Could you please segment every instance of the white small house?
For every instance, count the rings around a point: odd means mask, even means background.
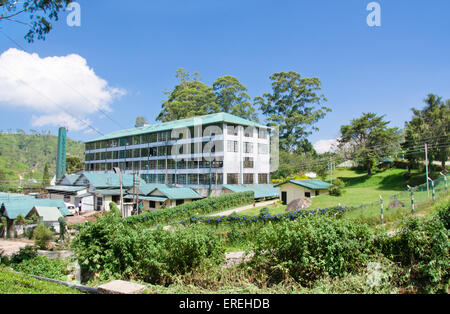
[[[312,198],[319,195],[324,194],[328,194],[328,189],[331,184],[318,180],[291,180],[275,185],[275,186],[280,188],[280,197],[283,203],[284,204],[288,204],[292,201],[296,199],[303,198]]]

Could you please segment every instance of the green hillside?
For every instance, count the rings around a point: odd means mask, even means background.
[[[34,132],[33,134],[26,134],[25,132],[13,133],[4,133],[0,132],[0,187],[18,187],[21,178],[23,183],[30,179],[42,180],[43,172],[46,162],[48,164],[50,176],[53,177],[56,171],[57,140],[57,136],[53,135]],[[67,156],[72,156],[77,157],[83,160],[83,156],[84,146],[82,142],[67,139]]]

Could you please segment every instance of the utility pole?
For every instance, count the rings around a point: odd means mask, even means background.
[[[429,187],[428,176],[429,178],[428,171],[428,156],[427,149],[428,151],[428,146],[429,145],[425,144],[425,151],[426,167],[426,176],[427,180],[426,178],[427,184],[427,198],[429,198]]]
[[[333,173],[332,175],[333,169],[333,163],[331,159],[330,160],[330,168],[329,166],[330,170],[330,184],[332,184],[332,179]]]

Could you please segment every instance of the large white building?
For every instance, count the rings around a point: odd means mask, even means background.
[[[225,113],[217,113],[208,115],[135,128],[116,132],[86,142],[85,157],[85,172],[112,172],[114,167],[118,167],[125,173],[138,173],[148,183],[157,183],[175,186],[192,188],[204,196],[222,194],[224,185],[249,184],[270,184],[270,128],[260,124]]]

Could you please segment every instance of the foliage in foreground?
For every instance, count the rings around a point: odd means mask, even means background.
[[[61,285],[56,283],[39,280],[28,275],[21,274],[15,273],[8,269],[0,265],[0,294],[81,294],[78,290]]]
[[[173,274],[180,274],[205,264],[216,265],[224,261],[224,252],[223,243],[218,236],[208,233],[202,225],[194,228],[176,230],[176,232],[166,231],[161,228],[154,230],[147,230],[140,224],[132,227],[120,217],[119,212],[111,211],[93,223],[88,222],[81,229],[72,243],[74,251],[78,258],[81,267],[93,273],[101,273],[104,279],[116,277],[116,278],[135,279],[141,280],[151,283],[158,283],[163,284],[170,281]]]

